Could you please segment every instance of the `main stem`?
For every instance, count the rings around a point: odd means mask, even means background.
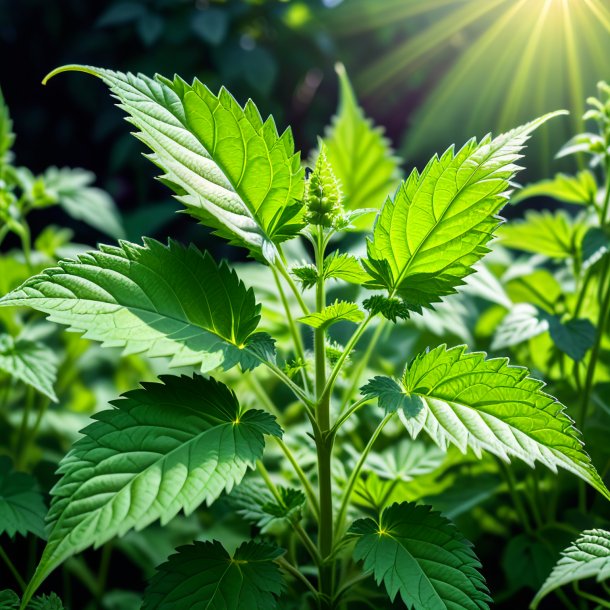
[[[316,411],[316,418],[319,429],[316,439],[318,466],[319,498],[320,515],[319,524],[318,545],[322,563],[319,570],[320,609],[325,610],[332,608],[333,586],[333,573],[332,564],[325,562],[333,550],[333,519],[331,462],[332,458],[332,436],[327,434],[330,429],[330,392],[325,392],[326,380],[326,358],[325,331],[322,327],[314,330],[315,378],[315,387],[317,400]],[[324,258],[324,243],[323,230],[319,227],[316,252],[316,263],[319,276],[316,287],[316,311],[321,312],[326,305],[324,279],[322,274]]]

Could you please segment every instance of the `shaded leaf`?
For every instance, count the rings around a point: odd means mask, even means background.
[[[59,470],[61,478],[52,491],[53,499],[48,517],[51,527],[48,542],[34,576],[28,586],[26,597],[31,595],[52,570],[70,556],[92,546],[98,547],[115,536],[121,536],[131,529],[142,529],[159,518],[164,525],[182,509],[188,515],[203,502],[210,504],[225,490],[229,491],[262,456],[264,445],[264,434],[281,435],[281,431],[273,416],[263,412],[241,408],[233,392],[224,385],[212,379],[167,376],[161,378],[162,383],[147,383],[114,402],[114,409],[99,412],[93,417],[96,421],[82,431],[84,435],[62,461]]]
[[[423,408],[420,399],[414,399],[406,393],[402,387],[393,379],[383,376],[376,376],[360,388],[360,393],[367,398],[377,398],[379,406],[383,408],[387,414],[401,410],[408,417],[414,417]]]
[[[445,610],[449,608],[457,610],[488,610],[491,601],[483,576],[479,573],[480,564],[468,542],[452,523],[426,506],[418,506],[413,503],[395,504],[384,510],[378,522],[371,519],[362,519],[355,522],[349,532],[358,539],[353,553],[355,561],[363,561],[364,571],[372,571],[377,583],[383,582],[391,601],[399,594],[409,610]]]
[[[321,328],[325,329],[338,322],[343,321],[347,321],[355,323],[361,322],[364,318],[364,314],[355,303],[337,300],[319,312],[315,312],[299,318],[300,322],[317,329]]]
[[[145,593],[143,610],[189,610],[195,607],[223,610],[271,610],[277,607],[277,598],[283,590],[283,580],[280,569],[273,561],[283,554],[282,550],[274,546],[250,541],[242,544],[231,557],[218,541],[208,542],[198,542],[178,548],[176,554],[171,556],[166,563],[159,566]]]

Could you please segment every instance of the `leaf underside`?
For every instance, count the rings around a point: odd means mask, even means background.
[[[171,358],[171,366],[199,366],[204,373],[219,366],[227,369],[239,363],[244,369],[253,368],[259,362],[258,349],[264,336],[253,334],[260,319],[260,306],[256,304],[253,291],[247,289],[235,273],[224,263],[217,265],[208,253],[202,253],[193,246],[186,248],[171,240],[167,247],[152,239],[144,239],[144,247],[122,241],[118,247],[101,245],[100,249],[80,256],[74,261],[60,261],[57,268],[52,268],[28,280],[19,288],[0,299],[0,306],[28,306],[48,314],[50,320],[69,326],[71,330],[84,333],[86,338],[102,342],[104,346],[124,347],[124,354],[142,353],[149,356]]]
[[[32,593],[53,569],[70,556],[91,546],[98,547],[115,536],[123,536],[130,528],[141,529],[159,518],[164,525],[182,509],[188,515],[203,502],[210,504],[225,490],[229,491],[262,456],[265,434],[281,435],[281,430],[272,416],[261,411],[241,409],[233,392],[213,379],[168,376],[161,378],[162,383],[143,384],[143,388],[128,393],[113,403],[116,408],[97,413],[94,417],[96,421],[83,430],[84,435],[62,461],[58,472],[63,475],[52,491],[53,498],[48,517],[51,527],[47,545],[28,590]]]
[[[404,391],[413,398],[419,398],[423,407],[415,417],[399,409],[399,416],[410,434],[414,439],[424,430],[442,449],[454,444],[464,453],[470,448],[480,457],[485,450],[506,461],[516,457],[533,467],[537,461],[556,472],[558,467],[566,469],[589,483],[609,500],[610,494],[584,450],[579,434],[561,403],[543,391],[544,383],[529,377],[527,369],[509,365],[507,358],[486,359],[484,353],[467,353],[465,345],[449,349],[444,344],[420,355],[407,367],[402,380]]]

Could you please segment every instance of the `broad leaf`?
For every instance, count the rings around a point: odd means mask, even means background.
[[[421,410],[422,406],[421,401],[414,399],[406,393],[396,380],[383,376],[375,376],[359,389],[361,393],[365,398],[377,398],[379,406],[383,408],[387,414],[401,410],[413,417]]]
[[[501,227],[498,233],[502,244],[510,248],[543,255],[557,259],[563,259],[576,256],[579,251],[587,227],[584,223],[575,221],[562,210],[553,213],[545,210],[539,212],[531,210],[527,212],[524,219],[513,221]]]
[[[554,398],[543,391],[544,383],[530,378],[527,369],[509,365],[506,358],[486,359],[484,353],[466,353],[464,346],[447,349],[445,344],[420,355],[406,368],[402,381],[405,393],[422,402],[422,408],[415,417],[399,409],[399,415],[410,435],[415,439],[423,430],[443,449],[452,444],[465,453],[470,447],[479,457],[485,450],[507,461],[517,457],[532,467],[538,461],[555,472],[561,467],[582,478],[610,500],[610,494],[584,450],[578,432],[565,412],[565,407]]]
[[[18,534],[24,536],[30,532],[41,538],[45,538],[45,517],[47,510],[35,479],[27,474],[13,471],[10,458],[0,455],[0,534],[7,534],[12,537]]]
[[[196,608],[222,610],[272,610],[277,608],[277,600],[283,589],[284,584],[281,572],[274,560],[283,554],[282,550],[272,545],[253,542],[244,542],[231,557],[218,541],[200,542],[178,548],[176,554],[171,556],[167,562],[158,567],[145,593],[142,610],[189,610]]]
[[[116,238],[124,237],[124,231],[119,213],[111,197],[104,191],[91,185],[95,179],[95,175],[87,170],[51,167],[43,174],[42,179],[47,196],[55,203],[59,204],[71,217],[84,222],[104,233]]]
[[[545,596],[560,587],[585,579],[595,578],[599,583],[610,578],[610,532],[603,530],[597,529],[582,532],[578,539],[562,552],[562,556],[532,602],[531,608],[535,610]]]
[[[610,235],[607,229],[603,229],[600,227],[590,227],[585,234],[582,240],[581,247],[581,254],[582,266],[585,271],[604,258],[610,251]]]
[[[388,199],[377,218],[372,241],[368,241],[368,258],[364,263],[374,279],[367,285],[371,288],[388,290],[390,297],[399,296],[413,309],[418,311],[455,292],[456,288],[464,283],[464,278],[473,272],[473,265],[488,252],[487,244],[499,224],[497,214],[507,201],[510,182],[519,168],[515,164],[530,134],[539,126],[558,113],[547,115],[492,140],[489,136],[478,143],[473,139],[456,153],[450,147],[440,158],[434,157],[421,174],[415,169],[401,186],[393,199]]]
[[[142,529],[159,518],[164,525],[182,509],[188,515],[203,502],[210,504],[225,490],[230,491],[263,454],[264,434],[281,435],[281,430],[270,414],[241,408],[233,392],[216,380],[197,377],[163,377],[160,383],[147,384],[114,402],[115,409],[99,412],[94,416],[95,422],[83,430],[84,435],[62,461],[59,470],[62,477],[52,491],[53,499],[48,517],[51,527],[47,545],[27,593],[31,595],[51,571],[67,558],[91,546],[98,547],[115,536],[121,536],[131,529]]]
[[[296,235],[302,226],[301,202],[304,182],[299,153],[295,154],[292,134],[288,129],[280,136],[272,118],[263,121],[254,103],[250,101],[242,108],[224,87],[217,96],[196,79],[190,86],[178,77],[171,81],[159,76],[153,78],[84,66],[67,66],[56,70],[47,77],[66,70],[80,70],[100,77],[120,102],[119,106],[129,115],[129,121],[139,130],[137,136],[154,152],[148,157],[165,172],[160,179],[174,190],[190,214],[233,243],[246,247],[257,257],[273,261],[277,253],[276,245]]]
[[[353,554],[356,561],[363,561],[364,571],[372,571],[377,583],[383,582],[391,601],[399,594],[409,610],[488,610],[491,601],[483,576],[479,573],[480,565],[470,544],[452,523],[426,506],[418,506],[412,503],[395,504],[384,510],[378,522],[372,519],[362,519],[355,522],[350,529],[350,533],[358,538]]]
[[[328,158],[341,185],[343,196],[343,206],[345,210],[358,210],[362,208],[379,208],[389,193],[394,190],[400,178],[399,166],[400,160],[395,157],[389,141],[383,134],[383,129],[374,126],[371,120],[366,118],[355,97],[353,90],[343,66],[338,64],[337,71],[339,78],[340,94],[338,111],[324,139]],[[353,221],[357,229],[369,229],[370,221],[365,217]]]
[[[8,374],[13,378],[32,387],[54,401],[58,400],[53,387],[56,380],[58,367],[55,353],[43,343],[31,341],[24,339],[15,339],[8,335],[0,334],[0,370]]]
[[[319,312],[315,312],[299,318],[300,322],[317,329],[321,328],[325,329],[338,322],[343,321],[347,321],[356,323],[361,322],[364,318],[364,313],[360,309],[356,303],[337,300]]]
[[[87,338],[103,342],[105,346],[125,346],[125,353],[144,353],[150,356],[170,357],[172,366],[198,366],[205,372],[222,365],[226,370],[239,362],[244,368],[253,368],[272,349],[265,335],[253,334],[260,317],[253,290],[247,290],[235,273],[224,263],[217,265],[208,253],[203,254],[193,246],[187,248],[173,241],[166,247],[154,240],[144,239],[144,247],[122,241],[119,247],[100,246],[100,250],[81,255],[76,261],[60,261],[59,267],[46,270],[0,300],[0,306],[29,306],[48,314],[52,321],[69,326],[72,331],[84,332]]]
[[[517,192],[511,199],[511,203],[515,204],[527,199],[534,197],[550,197],[559,201],[575,204],[588,205],[594,205],[597,192],[597,184],[594,176],[592,172],[588,170],[584,170],[573,176],[560,173],[556,175],[554,179],[541,181],[527,186]]]
[[[335,278],[356,284],[361,284],[371,278],[363,268],[360,262],[355,256],[345,253],[341,253],[337,250],[324,259],[323,274],[325,279]]]

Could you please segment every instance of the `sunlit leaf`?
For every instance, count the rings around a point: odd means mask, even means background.
[[[323,309],[319,312],[315,312],[303,317],[299,318],[300,322],[317,329],[320,328],[325,329],[338,322],[343,321],[347,321],[357,323],[364,319],[364,314],[357,304],[345,301],[338,300]]]
[[[511,199],[511,203],[515,204],[530,198],[537,197],[550,197],[559,201],[575,204],[588,205],[594,205],[597,192],[597,185],[595,177],[591,171],[584,170],[573,176],[560,173],[556,175],[554,179],[541,181],[527,186],[517,192]]]

